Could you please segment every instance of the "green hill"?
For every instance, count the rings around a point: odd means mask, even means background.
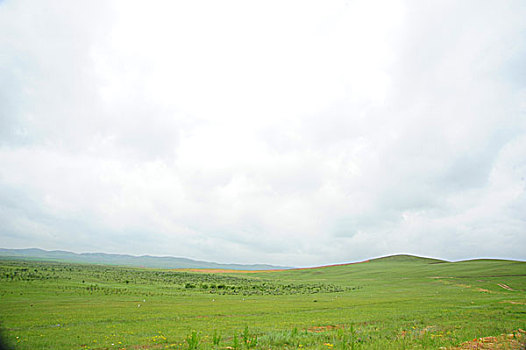
[[[442,263],[447,261],[433,258],[422,257],[404,254],[400,254],[398,255],[393,255],[376,258],[370,259],[371,262],[381,262],[385,261],[392,262],[425,263]]]

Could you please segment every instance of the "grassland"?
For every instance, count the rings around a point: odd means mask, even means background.
[[[273,348],[293,349],[434,349],[472,346],[476,343],[499,344],[504,348],[522,348],[525,336],[519,330],[526,330],[526,263],[494,260],[482,260],[452,263],[406,256],[396,256],[358,264],[311,269],[250,273],[204,273],[168,270],[11,260],[0,260],[0,321],[6,339],[18,349],[265,349]]]

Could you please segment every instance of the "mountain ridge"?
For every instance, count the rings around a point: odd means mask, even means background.
[[[220,269],[245,270],[261,270],[284,269],[290,269],[291,267],[266,264],[227,264],[197,260],[187,258],[168,256],[161,256],[143,255],[137,256],[125,254],[116,254],[92,252],[84,253],[77,253],[61,250],[45,250],[37,248],[10,249],[6,248],[0,248],[0,257],[4,258],[25,259],[63,262],[116,265],[156,268],[197,268]]]

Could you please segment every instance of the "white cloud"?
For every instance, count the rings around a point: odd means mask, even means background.
[[[4,0],[0,5],[0,60],[7,69],[0,71],[0,234],[4,246],[172,255],[227,262],[261,262],[295,265],[308,265],[358,260],[380,255],[403,252],[454,259],[483,256],[525,259],[519,249],[525,242],[525,90],[522,65],[526,52],[523,20],[526,8],[521,2],[452,2],[420,3],[396,1],[264,2],[193,2],[189,4],[166,2],[92,2],[83,6],[66,2],[49,2],[38,5]]]

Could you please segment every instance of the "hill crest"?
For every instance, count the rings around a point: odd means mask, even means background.
[[[371,262],[383,261],[400,262],[424,262],[432,264],[439,263],[445,263],[449,261],[440,259],[427,257],[423,257],[414,255],[406,254],[394,254],[396,255],[391,255],[370,259]]]

